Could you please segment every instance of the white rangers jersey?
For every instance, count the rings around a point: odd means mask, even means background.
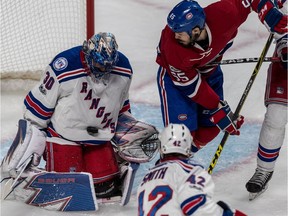
[[[132,74],[132,68],[126,56],[119,52],[119,60],[111,73],[100,80],[96,80],[93,75],[91,75],[82,51],[82,46],[77,46],[58,54],[47,67],[45,72],[39,83],[29,92],[24,101],[25,108],[24,117],[40,127],[46,130],[48,141],[66,144],[68,143],[75,144],[100,144],[111,140],[114,134],[119,114],[130,110],[130,106],[128,98],[128,93],[131,82]],[[88,133],[87,128],[91,128],[96,133]]]
[[[202,216],[223,216],[223,209],[215,203],[212,199],[214,188],[214,184],[208,172],[198,165],[191,165],[186,161],[170,158],[163,161],[163,160],[154,167],[150,169],[143,179],[139,186],[137,193],[138,203],[138,216],[181,216],[185,215]]]

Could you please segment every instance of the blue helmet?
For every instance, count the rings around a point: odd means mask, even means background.
[[[99,33],[91,37],[88,41],[84,41],[83,48],[83,53],[84,51],[86,61],[91,71],[95,76],[97,78],[101,77],[105,74],[111,72],[112,69],[116,64],[118,60],[118,46],[115,37],[112,33],[102,32]],[[101,67],[105,68],[105,71],[101,71],[99,68],[94,65],[97,63],[99,63]]]
[[[205,19],[206,17],[203,9],[196,1],[190,0],[184,0],[176,5],[171,11],[168,15],[167,20],[168,25],[174,33],[175,32],[187,32],[191,37],[191,31],[196,27],[200,27],[198,28],[203,29],[205,24]]]

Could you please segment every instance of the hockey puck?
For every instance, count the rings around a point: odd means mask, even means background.
[[[97,134],[98,133],[98,129],[96,127],[88,126],[90,127],[86,127],[88,128],[86,129],[88,133],[88,134],[92,135],[92,136]]]

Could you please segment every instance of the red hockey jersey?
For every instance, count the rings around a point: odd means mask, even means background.
[[[159,65],[167,69],[170,76],[174,84],[181,90],[190,98],[197,103],[208,109],[212,109],[216,108],[219,102],[219,97],[208,84],[205,79],[213,73],[213,70],[218,66],[208,66],[208,64],[216,61],[220,61],[225,51],[231,46],[236,35],[239,27],[247,18],[251,11],[249,0],[222,0],[209,5],[204,9],[206,16],[206,22],[205,27],[207,31],[209,39],[209,47],[205,50],[196,43],[194,46],[189,47],[185,47],[178,43],[174,36],[174,32],[167,26],[163,29],[158,49],[158,53],[156,61]],[[188,95],[186,90],[190,88],[190,93]],[[257,4],[255,0],[252,4]]]

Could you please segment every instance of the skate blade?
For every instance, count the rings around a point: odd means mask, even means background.
[[[267,190],[268,186],[267,184],[263,189],[263,190],[257,193],[249,193],[249,201],[251,201],[255,199]]]

